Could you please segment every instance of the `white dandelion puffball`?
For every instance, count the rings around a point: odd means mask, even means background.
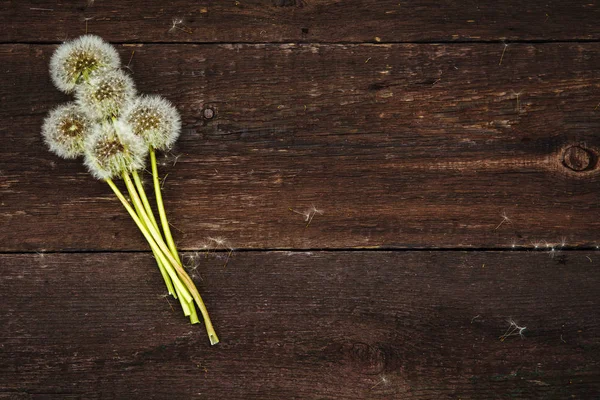
[[[170,149],[177,139],[180,133],[181,127],[181,119],[179,114],[175,107],[167,100],[159,96],[154,95],[152,96],[142,96],[135,99],[123,112],[123,120],[131,126],[134,134],[142,138],[148,145],[160,150],[165,150]]]
[[[87,82],[77,87],[76,94],[76,99],[81,108],[87,111],[91,117],[98,119],[115,117],[119,115],[124,107],[134,98],[136,92],[133,80],[121,70],[115,70],[104,74],[95,75]]]
[[[148,147],[142,139],[133,134],[129,125],[126,124],[121,121],[97,123],[93,132],[85,141],[85,159],[84,163],[92,175],[98,179],[105,180],[109,178],[118,177],[124,172],[129,172],[143,168],[145,159],[148,151]]]
[[[57,48],[52,57],[50,63],[50,73],[52,80],[57,88],[66,93],[72,92],[78,84],[94,73],[116,69],[120,67],[120,59],[118,54],[114,47],[104,41],[100,37],[93,35],[85,35],[71,41],[64,43]]]
[[[76,158],[84,153],[84,141],[91,134],[93,123],[83,111],[76,104],[71,102],[60,106],[50,111],[44,122],[42,129],[42,134],[45,142],[51,151],[60,157],[68,159]]]

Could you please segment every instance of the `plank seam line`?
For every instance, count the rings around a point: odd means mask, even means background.
[[[503,40],[499,39],[481,40],[439,40],[405,41],[385,41],[377,42],[371,41],[357,42],[353,41],[321,42],[293,41],[252,42],[234,41],[213,42],[199,41],[157,41],[153,42],[139,41],[110,41],[111,44],[130,45],[238,45],[272,45],[276,46],[281,45],[386,45],[407,44],[442,45],[487,44],[558,44],[581,43],[600,43],[600,38],[584,39],[525,39]],[[58,45],[64,43],[61,41],[0,41],[0,45]]]
[[[382,247],[380,248],[247,248],[233,249],[234,253],[284,252],[300,253],[313,252],[329,252],[333,253],[338,252],[396,252],[400,253],[421,252],[466,252],[470,253],[481,252],[493,252],[522,253],[531,252],[548,254],[551,250],[548,248],[540,248],[536,249],[532,247],[498,248],[489,247],[469,248],[454,247],[440,248],[388,248]],[[150,254],[151,250],[96,250],[88,249],[86,250],[62,250],[40,251],[0,251],[0,255],[66,254],[127,254],[146,253]],[[583,246],[579,247],[565,247],[555,248],[555,253],[566,252],[583,252],[598,251],[597,246]],[[186,249],[178,251],[181,253],[200,252],[205,252],[205,249]],[[228,253],[232,250],[226,249],[221,249],[217,250],[211,250],[210,253]]]

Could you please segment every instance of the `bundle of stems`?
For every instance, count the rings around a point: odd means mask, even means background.
[[[170,295],[179,300],[184,314],[189,317],[192,324],[199,322],[194,302],[195,301],[202,314],[209,340],[214,345],[219,341],[202,298],[195,285],[183,267],[171,234],[164,207],[156,167],[155,157],[153,151],[153,178],[156,197],[163,233],[160,230],[144,189],[142,182],[137,171],[132,171],[133,181],[125,171],[122,176],[126,186],[131,202],[126,198],[110,177],[106,181],[136,224],[147,241],[154,255]]]
[[[84,155],[84,162],[92,175],[108,184],[131,217],[150,246],[169,293],[180,302],[184,315],[189,317],[191,324],[199,323],[196,307],[200,310],[211,345],[219,342],[205,305],[193,281],[185,271],[172,236],[163,201],[156,157],[156,150],[169,150],[179,135],[181,124],[179,114],[170,102],[158,96],[137,96],[132,79],[120,70],[120,60],[115,49],[97,36],[87,35],[60,45],[52,57],[50,72],[55,85],[61,90],[67,93],[75,92],[76,101],[58,107],[50,112],[41,131],[51,151],[64,158],[74,158]],[[159,219],[156,218],[139,172],[143,170],[149,154],[154,192]],[[117,177],[122,178],[126,189],[127,197],[114,181]]]

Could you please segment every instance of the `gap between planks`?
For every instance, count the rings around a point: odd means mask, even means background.
[[[501,247],[497,248],[491,247],[464,248],[458,247],[437,248],[433,247],[405,248],[381,247],[319,248],[234,248],[233,250],[227,249],[211,249],[209,253],[250,253],[273,252],[298,253],[315,252],[331,253],[340,252],[356,253],[363,252],[413,253],[424,252],[448,252],[475,253],[479,252],[498,253],[550,253],[554,250],[556,253],[563,252],[587,252],[600,250],[598,246],[569,246],[561,247],[557,246],[551,247],[536,248],[527,246],[521,246],[513,248]],[[0,255],[54,254],[126,254],[151,253],[150,249],[122,250],[118,249],[112,250],[95,250],[91,249],[79,250],[70,250],[56,250],[46,251],[42,250],[16,251],[0,251]],[[180,253],[206,252],[206,249],[179,249]]]
[[[553,44],[600,43],[600,39],[583,39],[523,39],[503,40],[499,39],[481,40],[470,40],[466,39],[446,40],[378,41],[334,41],[330,42],[326,41],[266,41],[262,42],[242,41],[217,41],[219,42],[207,41],[129,41],[111,40],[110,43],[120,45],[212,45],[216,46],[227,45],[245,45],[252,46],[271,45],[275,46],[296,45],[321,45],[325,46],[344,45],[373,45],[377,46],[409,44],[422,45],[443,45],[486,44]],[[0,45],[45,45],[52,46],[64,43],[64,41],[0,41]]]

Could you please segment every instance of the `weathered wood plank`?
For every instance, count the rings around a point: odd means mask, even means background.
[[[201,326],[192,326],[161,297],[164,286],[150,255],[141,253],[2,255],[0,331],[0,393],[32,399],[98,398],[329,399],[416,399],[589,398],[600,391],[600,302],[596,292],[600,284],[600,255],[596,252],[565,252],[552,258],[541,252],[244,252],[235,254],[224,268],[224,254],[199,255],[199,266],[194,272],[223,342],[210,348]],[[522,334],[500,340],[511,318],[527,328]]]
[[[514,0],[498,2],[465,1],[331,0],[296,0],[178,1],[158,2],[134,0],[57,2],[48,0],[34,1],[0,1],[0,37],[3,42],[56,42],[88,32],[103,35],[112,41],[173,42],[358,42],[460,41],[483,40],[596,40],[600,38],[597,23],[600,13],[600,5],[588,0],[555,1],[539,0],[522,1]]]
[[[237,248],[456,247],[597,246],[600,223],[598,156],[599,152],[600,44],[513,44],[505,50],[498,44],[454,45],[149,45],[119,48],[126,61],[135,49],[131,67],[140,91],[164,94],[181,109],[185,129],[174,157],[165,161],[165,197],[180,248],[199,249],[218,236]],[[66,162],[46,152],[38,132],[46,111],[67,98],[51,87],[46,67],[54,46],[0,45],[0,61],[5,83],[0,86],[1,110],[0,182],[2,186],[0,247],[1,251],[85,249],[146,249],[143,240],[106,185],[92,180],[78,161]],[[323,213],[315,215],[308,229],[303,214],[314,206]],[[212,119],[205,118],[207,106],[216,110]],[[572,146],[581,146],[587,150],[568,150]]]

